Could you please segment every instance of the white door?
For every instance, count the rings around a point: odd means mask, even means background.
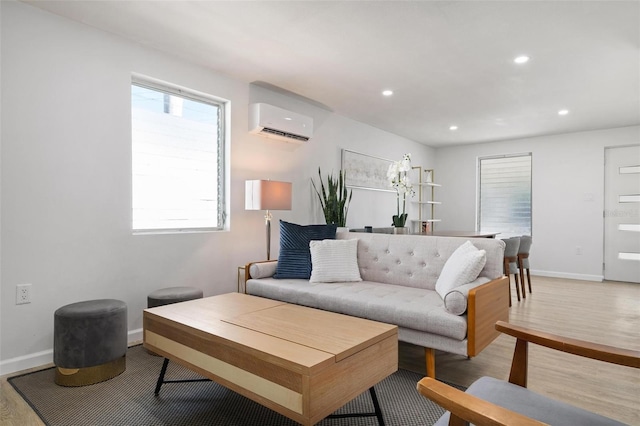
[[[604,238],[604,276],[606,280],[622,281],[640,283],[640,145],[636,146],[609,148],[605,149],[605,169]]]

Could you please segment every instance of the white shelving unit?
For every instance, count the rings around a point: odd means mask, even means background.
[[[435,189],[442,186],[433,182],[434,178],[434,169],[423,169],[419,166],[414,166],[413,169],[417,170],[418,180],[417,186],[418,200],[411,203],[417,204],[419,213],[418,219],[411,220],[411,232],[414,234],[429,234],[433,232],[436,223],[442,221],[436,217],[435,210],[435,206],[441,204],[436,198]]]

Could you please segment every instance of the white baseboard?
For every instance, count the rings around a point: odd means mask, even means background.
[[[141,342],[143,339],[143,330],[144,329],[140,328],[138,329],[129,331],[128,334],[128,342],[130,346],[133,342]]]
[[[580,274],[561,272],[551,271],[547,271],[535,270],[531,269],[530,271],[531,275],[534,275],[547,277],[568,279],[601,282],[605,279],[603,275],[596,275]]]
[[[53,349],[49,349],[47,350],[38,352],[17,357],[6,360],[0,361],[0,375],[10,374],[35,367],[44,366],[53,362]]]
[[[0,375],[5,375],[37,367],[42,367],[47,365],[53,363],[53,348],[46,350],[13,358],[0,361]],[[128,331],[128,343],[139,342],[143,340],[143,328]]]

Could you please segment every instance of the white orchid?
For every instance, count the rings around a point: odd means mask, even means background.
[[[400,163],[400,171],[403,172],[407,172],[411,171],[411,155],[412,154],[408,153],[403,156],[403,158]]]
[[[411,153],[403,154],[402,160],[393,162],[389,167],[387,173],[387,177],[391,187],[395,189],[397,193],[397,215],[393,215],[393,225],[397,227],[402,227],[405,225],[407,216],[406,209],[406,199],[407,195],[413,197],[415,193],[410,177],[408,174],[411,170]],[[400,200],[402,197],[402,215],[400,212]]]

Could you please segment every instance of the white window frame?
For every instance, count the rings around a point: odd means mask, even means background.
[[[532,180],[533,182],[533,157],[531,152],[525,153],[479,157],[477,163],[477,197],[476,220],[477,230],[481,232],[499,232],[501,237],[506,237],[526,235],[532,235],[533,202]],[[482,191],[483,187],[482,182],[482,161],[500,159],[519,158],[521,157],[528,157],[530,166],[529,171],[528,191],[529,193],[529,224],[528,229],[524,230],[521,228],[506,228],[500,229],[483,227],[482,208]]]
[[[132,205],[131,210],[132,216],[131,221],[133,234],[152,234],[220,231],[225,229],[227,216],[226,197],[226,149],[227,139],[226,124],[228,120],[228,101],[223,99],[154,79],[137,75],[133,75],[131,81],[131,86],[137,86],[195,101],[215,106],[219,109],[217,125],[218,129],[217,152],[216,156],[217,182],[217,209],[216,226],[206,227],[194,227],[184,226],[153,228],[137,228],[133,226],[133,209],[134,205],[133,182],[134,165],[132,160],[131,170],[132,174]],[[133,135],[133,119],[132,122],[132,139],[131,143],[132,155],[134,146]]]

